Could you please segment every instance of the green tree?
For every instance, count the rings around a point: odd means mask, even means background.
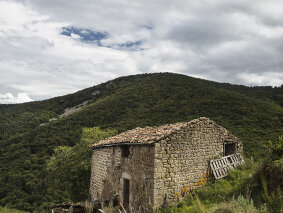
[[[83,128],[82,135],[80,141],[72,147],[66,146],[60,146],[54,149],[54,153],[51,158],[47,163],[48,179],[47,177],[48,185],[48,194],[52,194],[53,198],[55,202],[64,202],[71,201],[75,202],[82,201],[86,200],[88,196],[89,185],[91,165],[91,150],[89,147],[89,145],[100,141],[108,137],[112,136],[116,134],[116,130],[102,130],[98,127],[91,128]]]
[[[282,158],[283,154],[283,137],[282,135],[278,137],[278,140],[273,141],[269,141],[268,147],[270,151],[272,161],[273,160],[277,160],[281,158]]]

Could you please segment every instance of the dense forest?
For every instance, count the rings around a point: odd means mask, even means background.
[[[28,211],[41,211],[49,209],[51,204],[64,200],[64,193],[55,199],[53,192],[49,190],[47,163],[58,146],[75,146],[80,140],[83,127],[98,127],[102,129],[110,129],[120,132],[137,127],[152,126],[183,121],[188,121],[201,116],[208,117],[229,130],[241,139],[244,145],[244,154],[256,160],[261,159],[266,153],[266,146],[269,140],[275,140],[283,133],[283,87],[250,87],[220,83],[194,78],[183,75],[168,73],[146,74],[123,77],[68,95],[47,100],[13,105],[0,105],[0,205]],[[88,105],[68,116],[60,117],[66,108],[74,107],[88,100]],[[53,118],[57,119],[49,122]]]

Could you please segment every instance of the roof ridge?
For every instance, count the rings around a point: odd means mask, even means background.
[[[129,130],[126,131],[119,134],[100,141],[97,143],[91,145],[90,147],[92,148],[104,146],[108,146],[128,143],[135,144],[151,144],[159,141],[166,137],[179,131],[183,128],[193,124],[195,124],[201,121],[207,120],[211,120],[209,118],[203,117],[199,117],[201,118],[194,119],[188,122],[179,122],[171,124],[166,124],[159,126],[154,126],[152,127],[148,126],[141,128],[142,127],[137,127],[133,129]]]

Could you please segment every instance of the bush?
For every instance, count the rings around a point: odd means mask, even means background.
[[[277,186],[276,190],[269,192],[271,190],[268,190],[268,185],[266,179],[264,175],[261,175],[261,185],[262,189],[261,194],[263,200],[268,206],[272,211],[272,212],[277,213],[277,212],[279,213],[283,212],[283,203],[282,192],[280,186],[281,185]]]

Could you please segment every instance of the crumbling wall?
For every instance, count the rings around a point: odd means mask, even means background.
[[[123,178],[130,179],[130,212],[144,211],[144,209],[152,208],[153,198],[153,181],[154,159],[154,145],[132,145],[130,148],[130,154],[128,158],[122,157],[120,146],[113,146],[94,148],[92,156],[92,166],[91,173],[90,192],[92,201],[99,200],[106,200],[111,199],[116,196],[118,197],[120,202],[123,203],[123,195],[122,190]]]

